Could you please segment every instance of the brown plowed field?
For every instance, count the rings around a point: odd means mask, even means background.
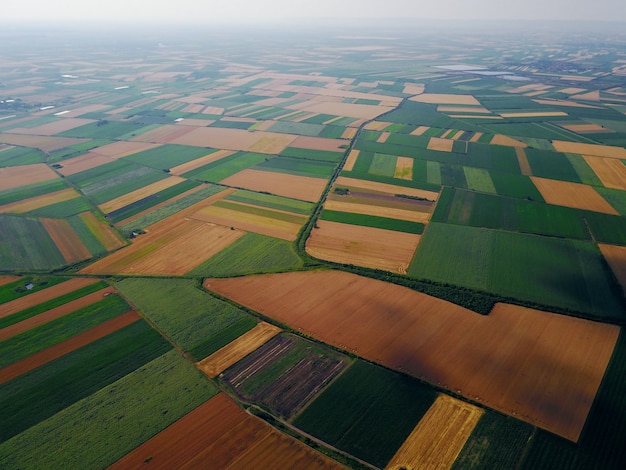
[[[110,470],[142,469],[148,466],[152,470],[207,468],[224,469],[312,469],[338,469],[344,467],[295,440],[278,432],[261,420],[246,413],[222,392],[170,426],[111,466]]]
[[[91,152],[117,159],[136,153],[147,150],[156,148],[161,146],[160,144],[156,144],[140,142],[118,141],[113,143],[102,146],[92,150]]]
[[[388,464],[386,469],[393,470],[416,468],[427,468],[438,469],[451,468],[456,459],[483,413],[482,409],[441,393]]]
[[[405,274],[420,240],[420,235],[406,233],[376,228],[320,220],[316,223],[318,228],[313,229],[306,245],[306,253],[318,258],[339,263],[350,264]]]
[[[126,194],[100,205],[99,208],[105,213],[109,213],[124,207],[135,202],[164,190],[184,181],[186,180],[175,175],[145,186],[139,189]]]
[[[86,278],[72,278],[72,279],[14,300],[3,304],[0,313],[0,318],[6,317],[12,314],[55,298],[100,281],[98,279]]]
[[[104,258],[85,268],[81,272],[91,274],[105,273],[110,274],[118,273],[133,274],[164,275],[182,275],[188,272],[242,236],[245,232],[190,219],[177,218],[165,219],[168,223],[159,223],[150,227],[147,233],[135,239],[134,243]]]
[[[268,323],[261,322],[252,329],[230,343],[196,364],[198,368],[211,378],[215,377],[223,371],[243,358],[261,346],[281,331],[281,329]]]
[[[73,189],[69,188],[63,190],[38,196],[8,204],[0,207],[0,213],[15,213],[17,214],[32,211],[53,204],[66,201],[80,197],[80,195]]]
[[[622,190],[626,190],[626,165],[621,160],[617,159],[588,156],[582,156],[585,160],[594,171],[605,187]]]
[[[399,194],[410,196],[424,198],[435,202],[440,194],[436,192],[382,183],[339,176],[336,181],[335,186],[357,188],[374,191],[377,191],[394,195]]]
[[[63,256],[66,262],[70,264],[87,259],[92,257],[91,253],[87,249],[78,236],[66,220],[62,219],[53,219],[41,218],[41,222]]]
[[[299,148],[332,151],[339,152],[343,152],[346,150],[340,146],[346,145],[346,141],[341,139],[323,138],[319,137],[299,136],[289,144],[290,146]]]
[[[51,180],[58,177],[54,171],[44,164],[32,164],[12,167],[0,168],[0,191],[11,189],[30,184]]]
[[[59,173],[65,176],[73,175],[74,174],[112,162],[112,158],[99,154],[90,152],[88,153],[77,157],[62,161],[62,166],[64,167],[58,169]]]
[[[330,210],[368,215],[377,216],[395,219],[424,223],[428,223],[430,216],[430,212],[417,211],[413,211],[399,208],[373,204],[365,204],[349,202],[345,202],[340,200],[329,199],[324,203],[324,208]]]
[[[17,128],[11,129],[11,133],[29,135],[49,136],[95,122],[95,120],[91,119],[69,118],[61,118],[57,121],[32,128]]]
[[[301,176],[257,170],[246,169],[221,181],[221,184],[263,192],[270,192],[271,194],[293,198],[311,202],[317,202],[320,198],[327,184],[327,180],[319,178]]]
[[[2,286],[16,281],[18,280],[22,278],[18,276],[0,276],[0,286]]]
[[[556,205],[598,212],[614,215],[620,215],[593,187],[584,184],[560,181],[531,176],[531,179],[547,203]]]
[[[125,245],[124,241],[117,232],[116,232],[108,225],[97,219],[93,213],[89,212],[80,214],[80,217],[89,229],[93,235],[97,238],[107,251],[112,251]]]
[[[132,311],[126,313],[105,322],[89,330],[72,337],[64,341],[25,358],[0,370],[0,384],[4,383],[58,358],[93,342],[135,322],[140,319],[136,312]]]
[[[104,296],[116,292],[111,286],[103,289],[62,305],[51,309],[45,312],[15,324],[11,325],[0,330],[0,342],[7,339],[56,319],[101,300]]]
[[[34,136],[14,134],[0,134],[0,142],[20,146],[32,148],[37,148],[49,152],[56,150],[86,141],[88,139],[64,137],[44,136]]]
[[[589,155],[609,158],[626,159],[626,148],[592,144],[563,141],[556,141],[556,140],[551,143],[556,151],[566,153],[573,153],[585,155]]]
[[[620,327],[499,303],[489,316],[482,316],[450,303],[395,285],[342,272],[319,271],[206,280],[205,287],[327,343],[349,350],[368,359],[415,376],[574,441],[578,439],[618,337]]]
[[[599,247],[602,253],[622,288],[624,294],[626,295],[626,247],[622,246],[607,245],[603,244],[598,244]]]

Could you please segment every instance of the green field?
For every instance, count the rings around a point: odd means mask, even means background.
[[[393,178],[395,173],[397,158],[396,156],[377,153],[375,153],[368,171],[371,174],[383,176]]]
[[[280,157],[275,157],[264,161],[255,166],[254,169],[290,174],[295,175],[322,178],[326,178],[330,176],[334,170],[335,164],[330,162],[322,161],[315,161],[298,158]]]
[[[54,179],[52,180],[27,185],[17,188],[0,191],[0,205],[8,204],[30,198],[62,190],[68,187],[64,181],[60,179]]]
[[[138,134],[143,125],[135,122],[119,122],[103,120],[98,122],[84,125],[77,128],[66,131],[56,134],[57,136],[85,138],[104,139],[120,139],[127,134]]]
[[[188,274],[196,276],[214,276],[221,277],[255,273],[288,271],[300,268],[303,264],[291,242],[249,232],[196,268]]]
[[[619,190],[600,187],[593,188],[614,208],[618,211],[621,216],[626,216],[626,191]]]
[[[26,357],[70,338],[130,310],[130,306],[118,295],[111,295],[93,304],[82,308],[62,317],[3,341],[0,344],[0,368],[5,367]]]
[[[464,165],[463,170],[465,174],[468,189],[482,192],[495,194],[496,190],[494,184],[488,171],[481,168],[477,168],[465,166]]]
[[[336,162],[340,161],[343,155],[341,152],[337,152],[321,150],[290,147],[286,147],[280,154],[282,156],[291,157],[314,160],[329,162]]]
[[[49,164],[60,162],[62,165],[62,160],[82,155],[88,151],[108,144],[112,142],[111,140],[99,139],[92,139],[56,150],[51,151],[48,161]]]
[[[132,231],[142,229],[149,226],[197,203],[202,201],[207,198],[222,191],[225,188],[209,184],[195,192],[148,213],[132,221],[120,226],[119,229],[129,235]]]
[[[182,175],[183,177],[207,182],[218,182],[243,170],[252,167],[265,160],[272,157],[267,155],[245,152],[238,152],[234,154],[203,166]]]
[[[37,277],[27,276],[13,282],[0,286],[0,304],[8,302],[31,294],[68,280],[68,278],[60,277]],[[25,288],[28,284],[32,284],[33,286],[30,290]]]
[[[436,392],[416,380],[362,361],[357,361],[338,378],[310,405],[294,420],[294,425],[336,447],[382,468],[392,457],[436,398]]]
[[[67,294],[55,298],[40,304],[15,313],[6,317],[0,318],[0,329],[22,321],[44,312],[85,296],[91,293],[95,292],[108,286],[107,282],[101,281],[76,290]],[[23,285],[23,281],[19,281],[18,284]]]
[[[589,242],[569,240],[432,222],[425,232],[409,269],[409,276],[476,289],[503,296],[570,310],[596,318],[611,320],[623,320],[625,315],[623,301],[596,245]]]
[[[36,149],[19,147],[12,148],[0,151],[0,166],[5,167],[24,165],[38,163],[42,163],[46,161],[46,155],[41,151]]]
[[[105,468],[141,444],[203,403],[218,392],[216,387],[176,351],[171,351],[147,362],[147,358],[153,356],[159,347],[152,346],[153,351],[145,356],[134,372],[124,374],[104,387],[100,384],[90,395],[33,426],[0,445],[0,466],[7,468],[39,469],[44,468]],[[119,343],[126,348],[120,351],[129,362],[133,360],[129,353],[138,354],[130,348],[131,344]],[[108,353],[119,355],[116,349],[102,348],[96,357],[103,358]],[[32,401],[28,401],[23,405],[26,411],[32,406]]]
[[[568,181],[577,183],[581,183],[582,181],[570,160],[565,154],[556,152],[528,148],[525,151],[533,175],[535,176],[558,180]]]
[[[151,149],[147,150],[124,157],[123,159],[160,170],[173,168],[174,167],[212,153],[216,151],[215,149],[203,148],[180,145],[167,144]]]
[[[47,270],[59,267],[67,263],[42,224],[37,220],[16,216],[0,214],[0,270],[4,271],[27,270]]]
[[[203,358],[194,356],[194,351],[199,349],[206,351],[203,345],[212,340],[213,336],[220,334],[223,330],[247,316],[244,312],[226,303],[215,298],[196,287],[195,281],[182,279],[152,279],[131,278],[116,282],[116,288],[151,321],[173,341],[185,350],[191,352],[192,356],[198,360]]]
[[[31,217],[58,218],[63,219],[80,213],[89,211],[91,208],[90,204],[82,197],[76,197],[76,198],[46,206],[23,214],[24,216]]]
[[[322,124],[298,122],[278,121],[267,130],[270,132],[285,133],[306,136],[318,136],[324,128]]]
[[[74,215],[65,219],[80,239],[90,253],[95,256],[108,252],[102,244],[80,217],[79,215]]]
[[[312,203],[284,197],[244,190],[237,190],[236,192],[225,197],[224,200],[229,200],[280,210],[306,215],[310,214],[314,206]]]
[[[171,346],[155,331],[142,321],[138,321],[130,325],[92,343],[45,364],[0,386],[1,417],[3,424],[0,436],[0,441],[5,441],[34,425],[52,416],[57,412],[99,390],[169,350]]]
[[[336,222],[355,225],[377,228],[407,233],[420,234],[424,231],[425,225],[421,223],[368,215],[340,212],[336,211],[324,210],[321,215],[321,219]]]

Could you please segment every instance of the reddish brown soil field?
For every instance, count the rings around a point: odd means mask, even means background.
[[[47,301],[89,285],[100,281],[98,279],[84,278],[74,278],[67,281],[3,304],[0,313],[0,318],[6,317],[12,314]]]
[[[20,277],[18,276],[0,276],[0,286],[2,286],[11,283],[20,279]]]
[[[4,383],[73,351],[78,349],[108,335],[140,319],[136,312],[130,311],[71,338],[30,356],[22,360],[0,370],[0,384]]]
[[[0,190],[4,190],[11,189],[30,184],[51,180],[58,177],[54,171],[44,164],[34,164],[30,165],[27,165],[3,168],[0,168]]]
[[[45,312],[10,326],[0,329],[0,342],[9,338],[56,319],[99,301],[105,296],[116,291],[112,287],[108,287],[103,289],[49,310]]]
[[[328,181],[323,179],[257,170],[247,169],[221,181],[220,183],[235,187],[239,187],[256,191],[265,191],[277,195],[313,202],[318,201]]]
[[[41,221],[43,225],[59,250],[67,263],[73,263],[93,257],[87,249],[67,221],[62,219],[46,219],[42,218]]]
[[[59,172],[65,176],[71,175],[112,162],[111,157],[90,152],[90,153],[66,160],[61,163],[63,167],[58,169]]]
[[[482,316],[450,303],[395,285],[342,272],[320,271],[207,280],[205,287],[327,343],[346,349],[368,359],[412,375],[577,442],[620,331],[620,327],[498,303],[489,316]]]
[[[151,470],[188,469],[198,468],[235,469],[338,469],[344,467],[295,440],[278,432],[261,420],[246,413],[241,409],[226,395],[222,393],[208,401],[127,455],[110,467],[110,470],[144,469],[148,465]]]

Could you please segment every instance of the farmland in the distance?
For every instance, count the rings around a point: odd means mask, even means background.
[[[413,22],[410,12],[394,12],[402,20],[363,22],[367,1],[345,22],[337,6],[336,20],[312,27],[306,22],[268,28],[242,24],[85,26],[4,22],[0,38],[0,468],[308,468],[597,469],[620,470],[624,467],[626,279],[626,32],[616,23],[497,22]]]

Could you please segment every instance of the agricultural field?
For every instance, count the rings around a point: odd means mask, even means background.
[[[473,29],[474,23],[413,23],[410,17],[379,25],[340,17],[335,24],[270,29],[230,26],[107,29],[106,24],[83,31],[6,22],[0,36],[0,468],[214,467],[225,468],[415,468],[622,469],[624,460],[624,329],[626,315],[626,33],[614,23],[579,25],[523,22]]]

